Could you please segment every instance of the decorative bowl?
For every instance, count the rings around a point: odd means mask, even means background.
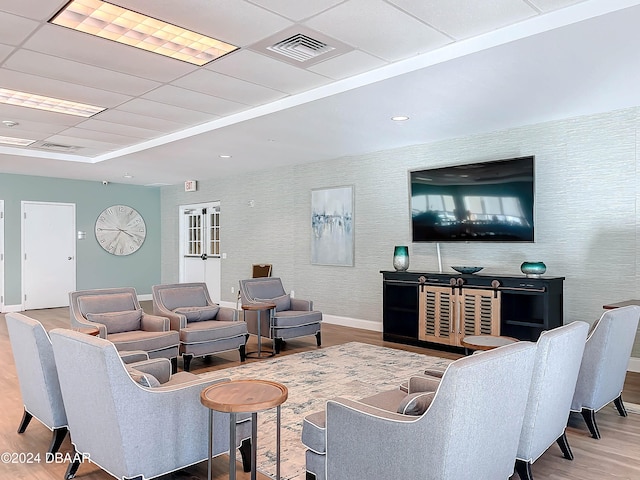
[[[469,266],[451,266],[451,268],[460,273],[465,274],[471,274],[476,273],[483,269],[485,267]]]
[[[526,276],[531,278],[535,278],[539,277],[546,272],[546,265],[542,262],[523,262],[521,265],[521,270]]]

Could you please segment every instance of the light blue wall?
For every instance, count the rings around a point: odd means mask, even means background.
[[[105,186],[98,182],[72,180],[44,177],[0,174],[0,199],[5,200],[5,305],[21,305],[21,229],[20,214],[22,201],[34,201],[74,203],[76,207],[76,230],[87,232],[85,240],[76,240],[77,289],[129,286],[135,287],[139,294],[151,294],[151,285],[160,283],[160,230],[160,190],[156,187],[145,187],[111,183]],[[147,237],[142,247],[132,255],[119,257],[109,254],[98,245],[94,233],[95,221],[99,213],[107,207],[115,204],[129,205],[139,211],[146,223]]]

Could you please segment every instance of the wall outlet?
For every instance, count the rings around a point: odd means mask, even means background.
[[[290,296],[291,298],[295,298],[295,291],[293,290],[290,291]]]
[[[235,287],[231,287],[231,292],[232,294],[235,293]]]

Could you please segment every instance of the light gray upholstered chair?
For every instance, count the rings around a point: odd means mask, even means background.
[[[109,341],[70,330],[54,329],[50,333],[63,398],[66,406],[71,437],[78,459],[86,458],[118,479],[150,479],[206,460],[208,456],[209,422],[209,410],[200,403],[200,393],[206,387],[227,379],[203,379],[186,372],[180,372],[163,385],[153,388],[136,383],[125,367],[113,344]],[[229,451],[229,414],[213,412],[213,455],[218,455]],[[251,420],[247,417],[238,420],[237,431],[238,442],[248,439],[251,433]],[[69,465],[66,475],[67,480],[74,477],[80,465],[78,460]],[[164,359],[155,359],[156,362],[169,363]]]
[[[6,313],[6,320],[24,408],[23,417],[18,429],[18,433],[24,433],[33,416],[53,432],[51,443],[47,452],[54,453],[58,450],[68,431],[67,418],[60,388],[51,342],[42,324],[36,320],[19,313]]]
[[[211,299],[205,282],[191,283],[156,285],[152,287],[153,305],[154,314],[169,318],[171,329],[179,332],[180,340],[180,352],[183,358],[184,371],[189,371],[191,362],[194,356],[203,356],[233,350],[239,351],[241,361],[245,360],[245,347],[248,336],[247,328],[245,322],[237,321],[237,311],[232,308],[219,307]]]
[[[177,359],[180,341],[178,332],[171,330],[169,319],[145,313],[140,306],[135,288],[131,287],[86,290],[70,292],[69,297],[71,326],[75,328],[86,327],[98,327],[100,331],[99,336],[113,342],[119,351],[127,351],[138,350],[146,352],[150,358],[167,358],[171,360],[174,372],[177,371]]]
[[[327,401],[325,411],[304,417],[302,440],[307,448],[306,457],[307,478],[338,480],[386,480],[396,478],[431,480],[455,480],[470,478],[498,480],[509,478],[513,472],[524,412],[531,381],[535,345],[529,342],[517,342],[482,354],[464,357],[451,363],[441,379],[431,379],[436,390],[427,397],[426,411],[410,415],[399,413],[395,408],[406,403],[406,395],[399,388],[357,401],[338,398]],[[424,383],[425,377],[416,377],[409,381],[409,395],[416,395],[414,384]]]
[[[572,411],[581,412],[593,438],[598,439],[600,435],[595,416],[596,412],[613,401],[620,415],[628,416],[622,400],[622,392],[631,353],[637,331],[640,314],[640,306],[628,306],[604,312],[592,329],[587,339],[571,408]]]
[[[261,336],[273,339],[275,353],[279,353],[282,344],[285,340],[302,336],[315,335],[317,346],[321,346],[321,331],[322,313],[313,309],[313,301],[305,300],[291,297],[284,289],[281,279],[277,277],[268,277],[240,280],[240,292],[242,304],[259,303],[266,301],[275,303],[276,307],[271,317],[265,312],[261,312]],[[244,317],[249,333],[257,335],[257,311],[244,311]]]
[[[573,457],[565,432],[573,396],[589,327],[588,323],[577,321],[567,325],[543,332],[537,341],[536,354],[531,383],[516,459],[516,470],[522,480],[533,480],[531,466],[553,443],[557,442],[565,458],[572,461]]]

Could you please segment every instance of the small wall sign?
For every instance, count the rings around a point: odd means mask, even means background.
[[[184,185],[185,189],[185,192],[192,192],[197,190],[197,181],[193,180],[187,180]]]

